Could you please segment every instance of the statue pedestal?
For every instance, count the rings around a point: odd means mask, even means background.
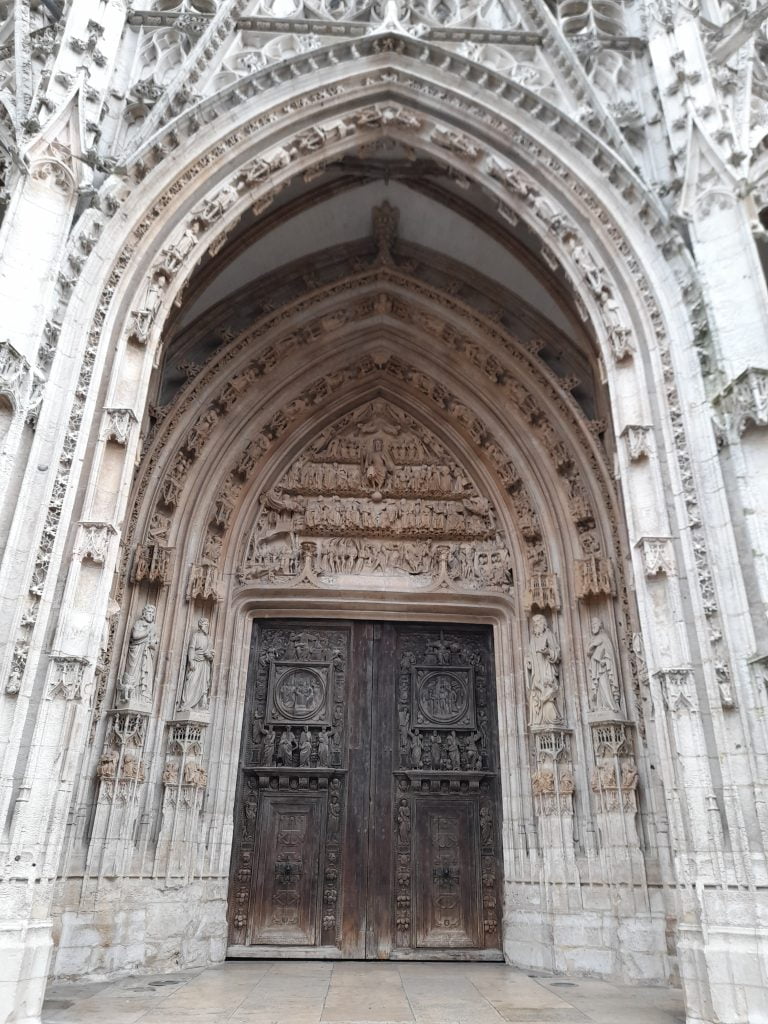
[[[176,710],[173,720],[174,724],[193,723],[199,725],[207,725],[210,720],[210,708],[193,708],[195,709]]]

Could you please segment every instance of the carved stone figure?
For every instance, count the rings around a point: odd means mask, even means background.
[[[298,743],[299,757],[299,765],[302,767],[309,767],[312,749],[311,736],[307,727],[305,726],[300,735]]]
[[[480,810],[480,832],[481,844],[485,847],[493,844],[493,817],[491,807],[486,804],[482,804]]]
[[[146,604],[141,614],[135,621],[131,631],[124,668],[120,683],[120,699],[126,703],[137,698],[143,703],[151,703],[153,682],[155,669],[155,652],[159,642],[155,624],[155,605]]]
[[[409,805],[406,799],[401,799],[398,807],[397,816],[397,824],[398,844],[403,847],[407,847],[410,843],[411,821],[411,814]]]
[[[482,759],[478,744],[482,738],[480,733],[476,732],[469,735],[466,740],[465,751],[465,755],[466,767],[468,771],[474,771],[479,770],[482,766]]]
[[[210,644],[209,633],[209,620],[202,616],[198,621],[198,628],[191,635],[187,649],[185,674],[177,707],[177,711],[204,710],[208,708],[214,651]]]
[[[417,729],[411,732],[410,756],[411,754],[411,767],[418,769],[422,767],[423,757],[423,743],[420,731]]]
[[[97,769],[97,775],[103,779],[114,779],[117,771],[118,756],[118,752],[114,750],[106,750],[100,757]]]
[[[531,620],[531,634],[526,661],[529,695],[529,727],[548,727],[562,725],[563,719],[558,704],[560,686],[559,667],[561,657],[559,644],[542,614],[535,614]]]
[[[261,759],[261,763],[266,766],[270,766],[274,765],[277,737],[274,726],[270,725],[265,729],[261,723],[259,723],[259,733],[262,738]]]
[[[431,766],[433,770],[439,770],[441,766],[442,754],[442,744],[437,732],[433,731],[430,737],[430,754]]]
[[[330,766],[331,760],[331,741],[330,728],[323,728],[318,735],[318,745],[317,754],[319,767],[326,767]]]
[[[612,641],[606,632],[600,619],[595,617],[591,622],[591,631],[592,635],[588,648],[588,658],[590,682],[590,705],[593,711],[600,712],[620,713],[620,694],[615,651]]]
[[[277,757],[278,763],[282,763],[282,765],[290,767],[293,763],[293,751],[298,747],[298,742],[290,726],[288,726],[281,735],[278,746]]]
[[[456,771],[460,770],[460,751],[455,731],[451,730],[445,740],[445,751],[452,771]]]

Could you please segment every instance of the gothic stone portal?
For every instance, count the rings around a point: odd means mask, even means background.
[[[253,628],[229,899],[229,956],[256,956],[317,953],[352,958],[501,959],[498,745],[490,631],[483,627],[318,622],[256,622]]]

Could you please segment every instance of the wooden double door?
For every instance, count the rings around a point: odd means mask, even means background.
[[[313,621],[262,621],[254,622],[238,785],[229,898],[229,956],[305,956],[383,959],[500,959],[501,933],[498,748],[495,691],[490,629],[474,626]]]

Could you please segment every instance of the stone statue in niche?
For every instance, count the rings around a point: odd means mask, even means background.
[[[406,847],[410,844],[411,821],[411,815],[409,806],[407,800],[401,799],[398,807],[397,816],[397,824],[398,842],[401,847]]]
[[[293,753],[299,744],[292,730],[289,725],[283,732],[280,737],[277,754],[278,763],[282,763],[283,766],[290,767],[293,765]]]
[[[329,727],[321,729],[318,738],[318,745],[317,754],[319,767],[329,767],[331,762],[331,732]]]
[[[262,738],[261,763],[266,766],[270,766],[274,765],[277,737],[274,726],[270,725],[265,729],[260,721],[259,723],[258,733]]]
[[[412,731],[410,747],[411,765],[412,768],[419,769],[422,767],[423,757],[423,743],[420,731],[417,729]]]
[[[452,771],[456,771],[460,770],[460,750],[455,731],[452,729],[445,739],[445,751]]]
[[[198,621],[198,627],[191,635],[187,649],[185,673],[180,696],[177,706],[178,711],[208,710],[214,653],[209,636],[209,620],[202,616]]]
[[[480,770],[482,766],[482,756],[478,744],[481,740],[481,734],[478,732],[474,732],[467,737],[465,750],[466,766],[468,771],[473,771]]]
[[[366,485],[372,489],[377,500],[381,498],[381,491],[389,476],[394,469],[394,465],[385,448],[382,437],[374,437],[368,448],[363,449],[361,471]]]
[[[531,620],[531,634],[526,661],[526,669],[529,697],[529,726],[537,728],[559,726],[563,724],[563,717],[558,705],[560,687],[559,670],[561,655],[559,643],[549,627],[546,618],[541,614],[535,614]]]
[[[595,617],[591,621],[591,638],[587,649],[590,684],[590,708],[596,712],[620,713],[620,691],[615,650],[612,641],[606,632],[600,619]]]
[[[431,766],[433,770],[439,770],[441,766],[442,756],[442,743],[436,731],[433,731],[430,736],[430,756]]]
[[[312,750],[311,736],[307,727],[305,726],[300,735],[298,746],[299,754],[299,763],[300,767],[309,767]]]
[[[141,614],[135,621],[131,631],[125,664],[119,687],[120,699],[124,704],[136,700],[146,705],[152,702],[152,687],[155,669],[155,652],[159,643],[155,623],[155,605],[146,604]]]

